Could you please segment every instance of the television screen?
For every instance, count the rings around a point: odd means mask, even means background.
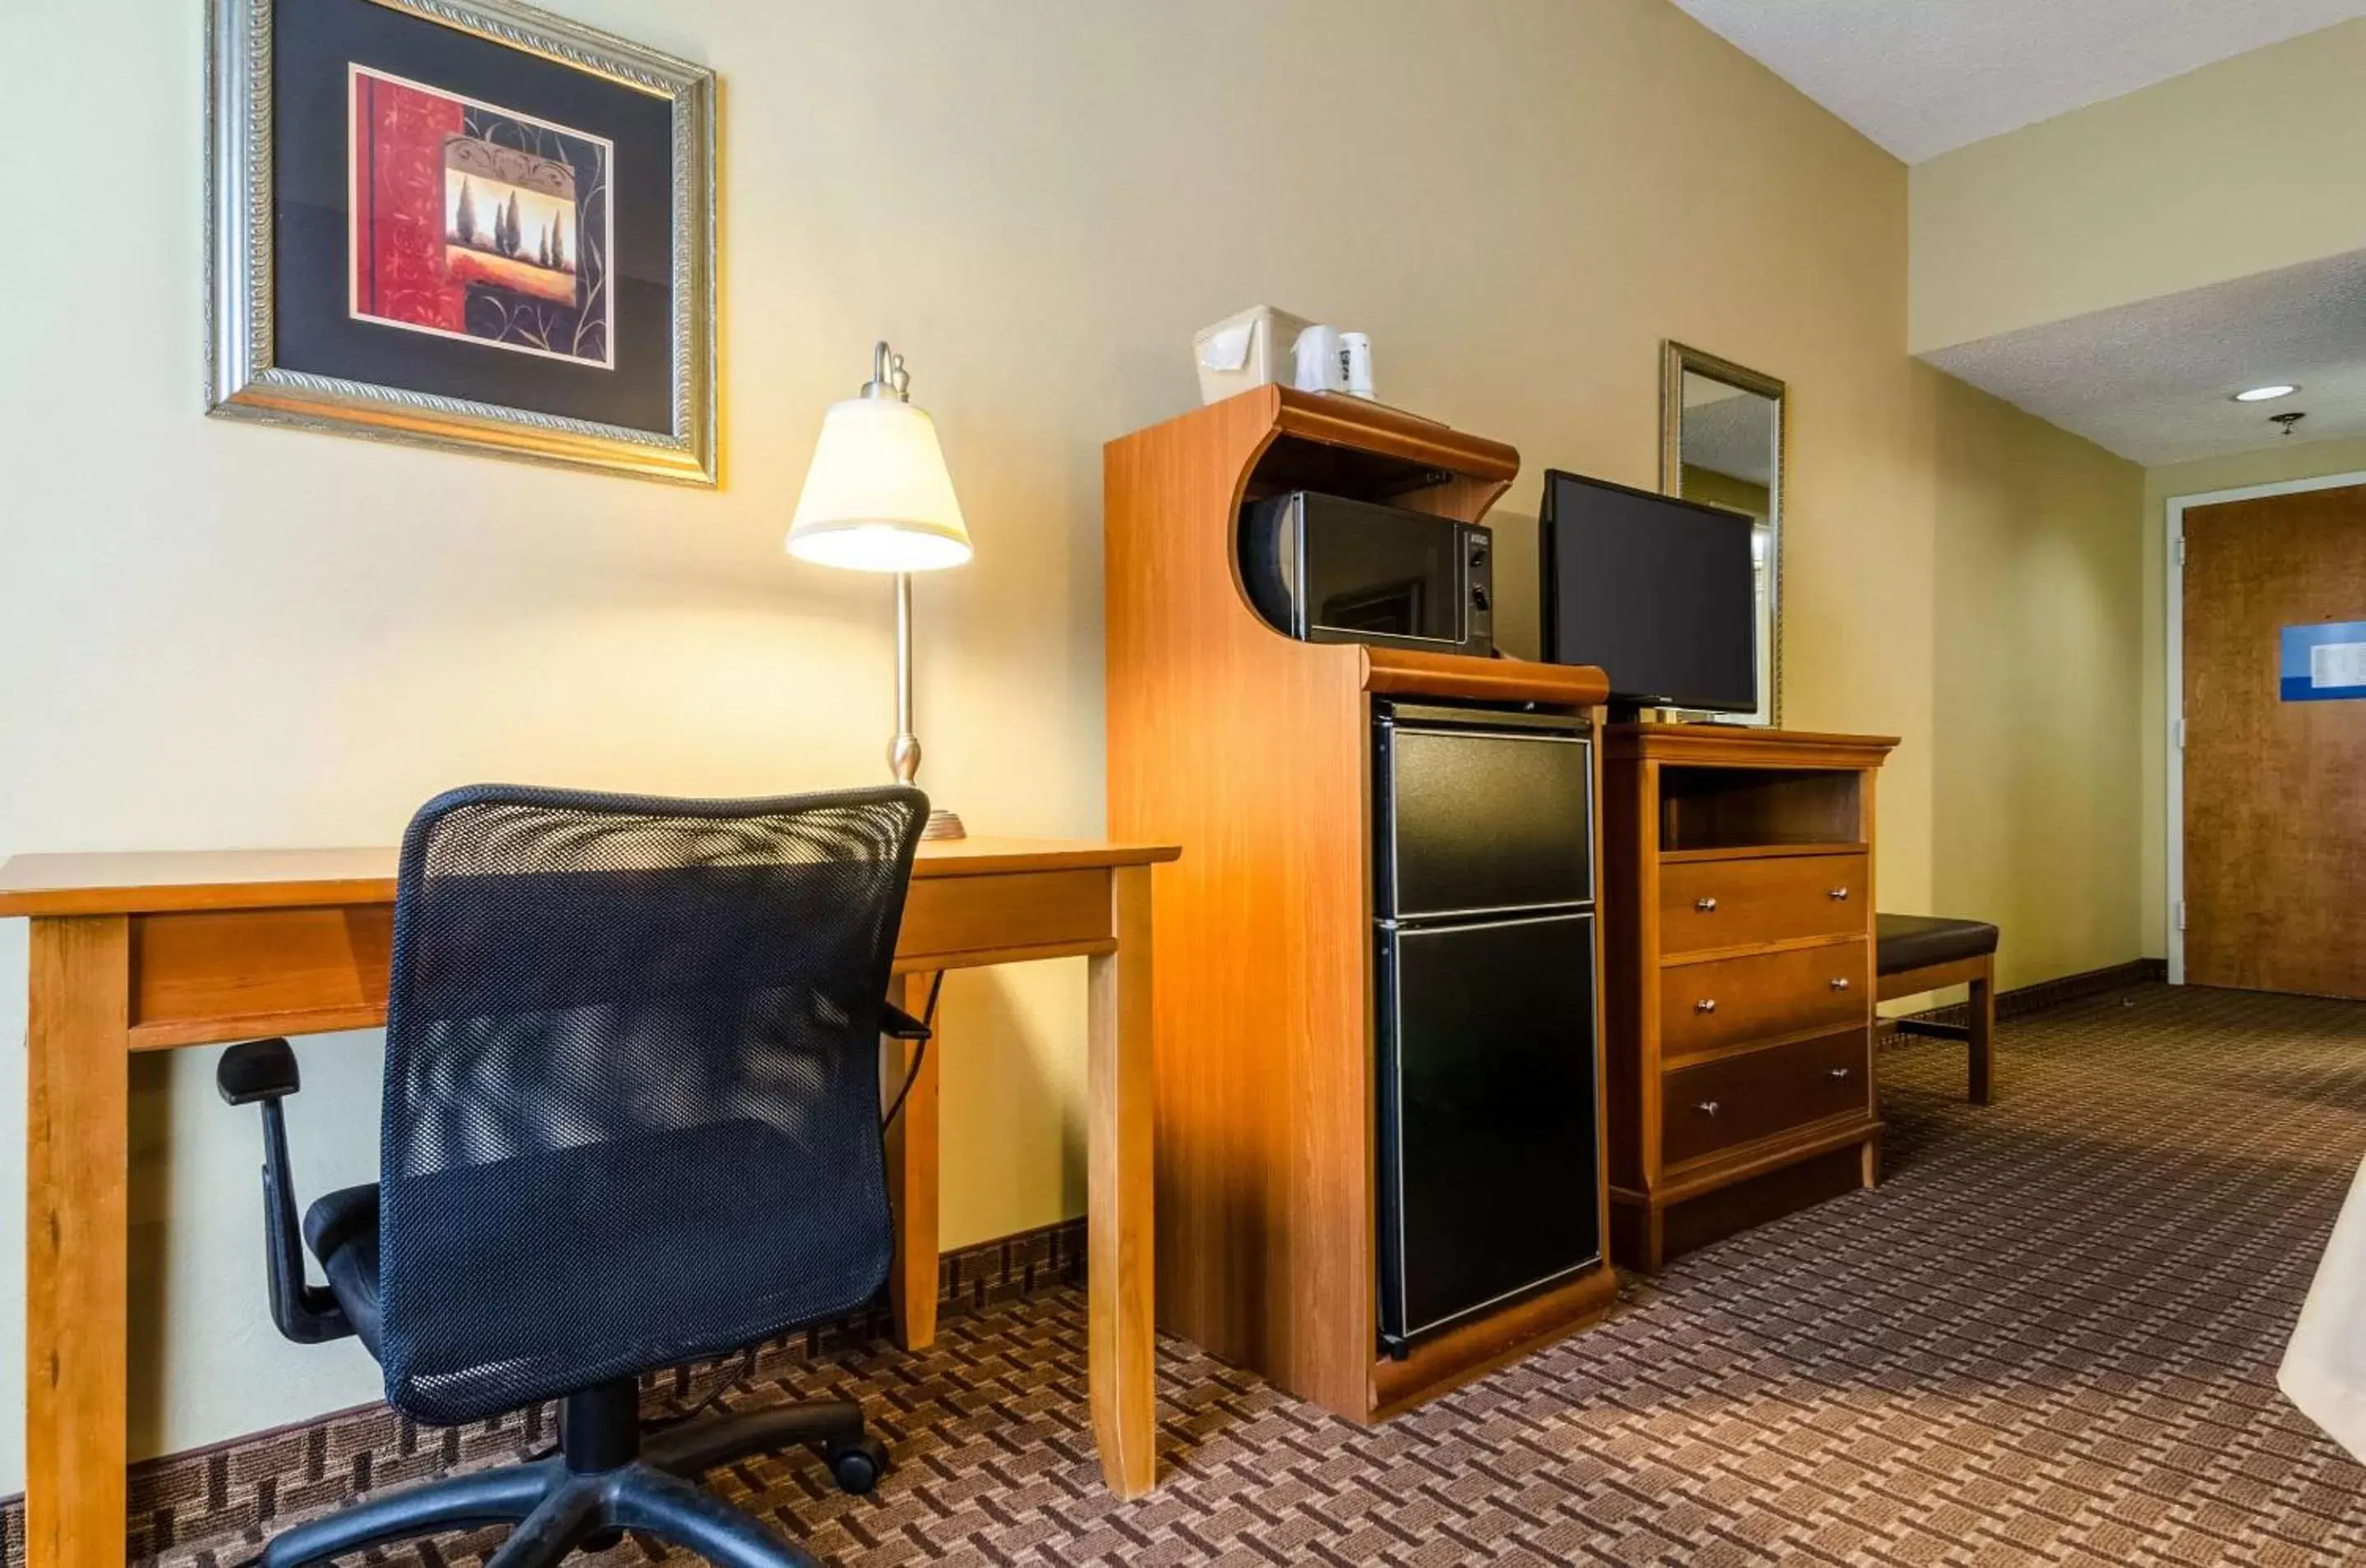
[[[1617,703],[1747,713],[1757,707],[1756,613],[1752,518],[1740,513],[1556,470],[1547,470],[1540,517],[1543,658],[1551,662],[1602,667]]]

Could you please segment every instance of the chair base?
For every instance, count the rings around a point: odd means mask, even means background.
[[[581,1548],[600,1549],[625,1529],[645,1532],[727,1568],[819,1568],[819,1560],[695,1485],[697,1475],[738,1459],[799,1445],[819,1444],[842,1491],[867,1493],[887,1468],[884,1447],[865,1435],[861,1409],[851,1403],[813,1403],[765,1410],[659,1432],[643,1446],[630,1405],[632,1384],[625,1382],[569,1397],[561,1414],[562,1452],[526,1463],[436,1481],[361,1503],[285,1531],[269,1541],[259,1560],[265,1568],[299,1568],[391,1542],[502,1522],[516,1526],[487,1568],[542,1568]]]

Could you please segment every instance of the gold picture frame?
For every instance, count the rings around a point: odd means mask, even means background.
[[[662,389],[645,384],[637,395],[666,412],[645,426],[550,412],[285,364],[277,325],[280,286],[274,141],[276,12],[286,0],[210,0],[208,34],[207,412],[212,415],[711,487],[718,478],[715,278],[715,79],[712,71],[513,0],[366,0],[367,5],[458,32],[665,102],[670,120],[666,243],[670,256]]]

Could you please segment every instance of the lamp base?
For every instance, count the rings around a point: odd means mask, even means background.
[[[949,809],[932,809],[920,836],[923,840],[960,840],[967,837],[964,826],[957,814]]]

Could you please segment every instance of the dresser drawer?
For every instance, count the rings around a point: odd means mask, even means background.
[[[1765,1037],[1864,1021],[1869,1017],[1871,976],[1865,941],[1853,940],[1662,968],[1660,975],[1662,1055],[1679,1056]]]
[[[1855,854],[1765,857],[1665,863],[1661,869],[1660,949],[1667,955],[1865,931],[1868,923],[1865,856]]]
[[[1869,1110],[1866,1031],[1861,1027],[1828,1036],[1731,1056],[1664,1074],[1662,1088],[1662,1164],[1674,1165],[1831,1117]]]

